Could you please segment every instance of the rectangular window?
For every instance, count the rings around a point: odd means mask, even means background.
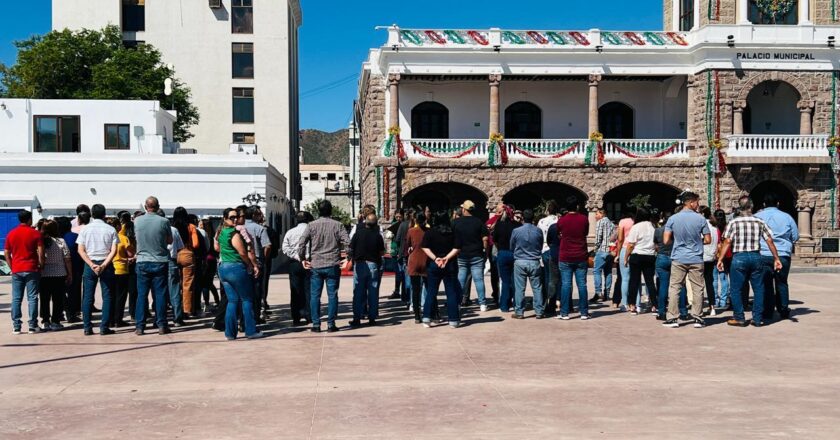
[[[254,50],[253,43],[233,43],[232,48],[232,78],[254,78]]]
[[[134,49],[146,43],[144,42],[146,41],[138,40],[126,40],[124,41],[123,42],[123,46],[128,49]]]
[[[694,0],[680,0],[679,23],[679,31],[689,31],[693,28],[694,24]]]
[[[130,124],[105,124],[105,150],[130,150]]]
[[[798,1],[794,0],[782,2],[761,2],[754,0],[749,0],[748,20],[753,24],[786,25],[796,25],[798,21]]]
[[[233,88],[233,123],[254,123],[254,88]]]
[[[332,180],[336,180],[336,174],[334,173],[328,173],[327,176],[327,180],[334,181]]]
[[[79,116],[34,116],[34,152],[80,152],[80,120]]]
[[[122,0],[122,31],[127,32],[145,31],[145,0]]]
[[[309,179],[311,180],[315,180],[315,181],[319,180],[319,174],[317,173],[310,173],[309,175]]]
[[[232,25],[232,33],[249,34],[253,34],[253,4],[252,0],[232,0],[232,17],[231,21]]]
[[[233,133],[233,143],[246,144],[255,144],[255,133]]]

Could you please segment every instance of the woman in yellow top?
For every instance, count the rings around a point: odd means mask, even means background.
[[[115,294],[112,303],[109,327],[125,327],[131,325],[124,320],[126,301],[131,297],[135,303],[137,294],[136,285],[136,277],[132,276],[134,262],[136,250],[136,242],[133,223],[129,212],[121,211],[112,225],[118,232],[118,238],[117,251],[113,260],[115,275]]]

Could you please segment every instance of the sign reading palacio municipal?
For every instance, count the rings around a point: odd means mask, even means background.
[[[773,52],[738,52],[735,57],[740,60],[814,60],[815,58],[813,53],[795,53]]]

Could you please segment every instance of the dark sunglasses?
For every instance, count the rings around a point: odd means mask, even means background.
[[[237,215],[233,215],[235,216],[230,216],[226,219],[231,220],[235,220],[239,218],[239,216]]]

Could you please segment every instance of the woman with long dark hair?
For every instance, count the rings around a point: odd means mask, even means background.
[[[717,259],[717,253],[719,246],[719,236],[715,219],[713,218],[711,209],[707,206],[701,206],[699,210],[706,220],[711,234],[711,243],[704,246],[703,256],[704,266],[703,274],[704,278],[707,300],[710,308],[709,315],[716,316],[715,306],[716,302],[715,298],[717,281],[714,276],[714,272]]]
[[[425,327],[431,327],[431,313],[433,304],[436,304],[436,299],[441,282],[443,282],[446,294],[447,313],[450,326],[456,328],[460,326],[460,312],[459,305],[461,294],[460,285],[458,281],[458,266],[456,258],[461,248],[461,239],[453,232],[448,212],[443,210],[437,212],[432,216],[431,229],[425,233],[421,245],[423,251],[428,258],[426,269],[427,277],[427,287],[422,320]]]
[[[253,306],[254,299],[253,278],[259,275],[248,255],[247,245],[236,228],[238,213],[234,208],[228,208],[223,211],[223,224],[219,232],[215,247],[220,256],[219,277],[227,297],[227,303],[225,313],[225,335],[228,340],[236,340],[238,328],[238,311],[241,303],[246,337],[250,339],[260,338],[264,335],[256,330],[256,321]]]
[[[623,264],[629,266],[630,271],[628,297],[628,307],[631,315],[637,315],[639,311],[636,305],[637,294],[640,292],[641,280],[643,274],[648,294],[651,309],[656,302],[657,295],[655,282],[656,258],[656,250],[654,240],[655,228],[651,220],[651,214],[647,209],[639,208],[636,213],[633,226],[626,238],[627,250]]]
[[[39,227],[44,243],[44,265],[41,271],[40,286],[40,312],[43,328],[47,330],[58,330],[64,327],[60,324],[64,311],[64,300],[67,287],[72,283],[72,268],[69,249],[64,240],[60,238],[58,224],[53,220],[45,220]]]
[[[197,307],[194,306],[195,302],[196,292],[194,288],[196,275],[195,252],[200,246],[199,239],[199,235],[195,227],[189,220],[189,215],[186,209],[182,207],[176,207],[173,213],[173,227],[175,227],[179,234],[184,246],[177,254],[177,262],[181,276],[181,286],[183,307],[183,311],[186,317],[191,314],[197,314]]]
[[[114,226],[118,233],[117,252],[113,260],[113,264],[115,272],[115,294],[111,310],[109,327],[125,327],[129,325],[124,319],[126,300],[129,304],[130,317],[136,316],[133,312],[135,308],[137,296],[137,289],[136,274],[133,270],[136,250],[136,239],[133,222],[130,213],[122,210],[114,221]]]
[[[729,308],[730,294],[730,282],[729,277],[732,258],[732,251],[730,246],[723,260],[724,266],[724,272],[719,272],[715,264],[713,274],[714,278],[717,282],[718,289],[717,296],[716,308],[725,309]],[[718,248],[715,253],[719,255],[722,245],[720,238],[725,230],[727,225],[727,219],[726,214],[723,210],[719,209],[714,212],[715,225],[717,230],[712,232],[717,234],[718,238]]]
[[[412,221],[413,225],[407,232],[405,246],[407,257],[406,271],[410,278],[411,292],[411,300],[416,324],[421,323],[423,301],[421,298],[427,278],[426,269],[427,257],[422,248],[422,243],[427,229],[426,224],[426,216],[421,212],[415,214]],[[437,306],[435,297],[435,304],[432,305],[432,311],[431,318],[435,318]]]
[[[513,274],[514,261],[510,246],[510,240],[513,230],[522,225],[513,219],[513,210],[507,206],[503,206],[501,217],[493,228],[492,237],[497,250],[496,263],[498,269],[500,281],[500,285],[499,306],[501,311],[507,313],[511,311],[512,303],[514,297]]]
[[[198,229],[204,232],[204,236],[207,240],[207,251],[201,275],[201,290],[204,303],[204,313],[211,313],[211,307],[209,299],[210,293],[212,293],[215,305],[218,306],[220,300],[218,291],[214,282],[217,271],[217,254],[210,244],[215,234],[215,230],[210,219],[201,219],[199,223]]]

